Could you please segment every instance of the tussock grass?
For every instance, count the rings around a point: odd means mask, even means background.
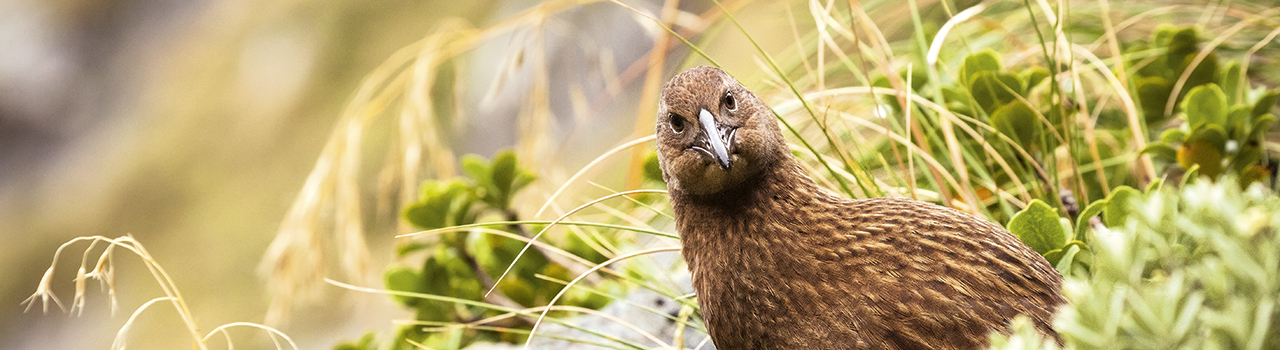
[[[361,184],[370,180],[359,178],[366,130],[378,118],[395,118],[399,132],[395,147],[388,151],[379,180],[381,188],[397,188],[395,206],[401,206],[415,199],[417,182],[424,177],[448,178],[454,176],[454,155],[448,139],[457,125],[467,120],[460,110],[446,111],[450,116],[438,116],[434,95],[441,68],[457,69],[455,58],[498,35],[528,30],[552,14],[589,1],[554,1],[544,3],[485,29],[475,29],[456,21],[444,21],[425,38],[398,51],[367,76],[346,109],[263,259],[260,271],[267,276],[273,300],[266,322],[277,324],[293,304],[313,299],[317,285],[325,275],[329,251],[337,249],[345,275],[367,281],[368,251],[364,241],[365,226],[361,204]],[[543,96],[536,113],[520,117],[527,130],[542,130],[535,126],[547,124],[544,94],[534,96]],[[521,60],[513,58],[493,85],[495,91],[522,65]],[[522,140],[522,149],[536,149],[543,132],[528,132]],[[460,75],[454,74],[452,91],[439,92],[450,99],[459,96],[462,87]],[[322,233],[328,232],[338,244],[326,247]],[[544,67],[545,61],[529,66]],[[450,121],[442,125],[438,120],[446,118]]]
[[[52,291],[55,268],[64,250],[76,244],[87,242],[75,279],[75,295],[71,303],[70,313],[80,315],[86,307],[86,285],[89,280],[98,280],[111,301],[113,315],[120,308],[116,299],[115,264],[116,248],[124,249],[141,259],[165,295],[149,300],[134,310],[118,332],[110,349],[126,349],[128,334],[139,315],[153,306],[168,302],[178,314],[190,335],[194,348],[209,349],[210,338],[221,334],[230,348],[233,343],[229,330],[236,327],[254,328],[265,332],[273,342],[276,349],[299,349],[296,343],[286,334],[274,328],[262,324],[246,322],[235,322],[221,325],[202,335],[191,311],[169,274],[151,255],[142,244],[129,235],[113,239],[102,236],[80,236],[63,244],[55,251],[52,264],[46,271],[35,293],[23,302],[29,311],[35,304],[40,303],[44,312],[48,312],[49,302],[53,301],[60,309],[65,307]],[[105,247],[97,251],[100,245]],[[97,257],[91,260],[95,252]]]

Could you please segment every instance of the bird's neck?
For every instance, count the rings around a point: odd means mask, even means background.
[[[714,194],[698,195],[671,188],[670,194],[676,216],[683,225],[694,224],[693,218],[703,222],[710,222],[718,219],[732,221],[743,219],[743,215],[767,214],[759,211],[773,209],[786,210],[788,206],[802,205],[804,201],[833,196],[832,194],[818,186],[814,180],[805,174],[798,161],[789,154],[773,163],[763,166],[759,172],[735,186]],[[720,214],[713,217],[704,217],[712,214]]]
[[[788,237],[801,234],[777,228],[788,227],[803,227],[803,222],[785,222],[806,220],[799,213],[815,211],[816,206],[832,205],[841,199],[816,184],[793,157],[786,155],[773,164],[763,167],[759,173],[735,187],[713,195],[694,195],[677,191],[671,191],[672,203],[686,258],[694,270],[699,264],[713,260],[722,262],[751,257],[767,249],[770,242],[789,241],[799,237]],[[775,251],[783,247],[772,247]]]

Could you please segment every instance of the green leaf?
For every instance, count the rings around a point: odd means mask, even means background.
[[[1070,275],[1070,269],[1074,261],[1075,256],[1082,250],[1079,245],[1070,245],[1065,252],[1057,262],[1055,267],[1061,275]]]
[[[1200,166],[1198,165],[1193,165],[1186,169],[1182,179],[1180,183],[1179,188],[1184,188],[1188,185],[1194,182],[1198,177]]]
[[[1163,120],[1167,117],[1164,113],[1164,107],[1172,91],[1172,85],[1165,79],[1161,77],[1148,77],[1137,80],[1137,89],[1140,105],[1147,120],[1154,121]]]
[[[1093,217],[1101,214],[1106,207],[1109,200],[1105,198],[1093,202],[1087,206],[1080,213],[1076,220],[1075,235],[1075,240],[1082,240],[1085,236],[1086,231],[1089,226],[1088,222]]]
[[[1168,24],[1160,24],[1156,30],[1151,33],[1150,43],[1157,48],[1168,48],[1170,39],[1178,29]]]
[[[991,125],[996,128],[999,132],[1008,136],[1024,148],[1029,149],[1035,144],[1039,137],[1039,134],[1042,128],[1040,122],[1032,109],[1020,101],[1015,101],[999,108],[992,113],[990,121]]]
[[[908,76],[908,69],[904,68],[899,70],[898,74],[902,82],[906,83],[909,79],[911,83],[911,89],[917,91],[923,88],[928,81],[928,75],[926,71],[922,69],[915,69],[910,71],[910,76]],[[881,74],[876,74],[871,85],[875,87],[891,88],[892,86],[887,77]]]
[[[1200,172],[1212,178],[1215,178],[1222,173],[1223,167],[1222,163],[1223,155],[1221,143],[1216,144],[1212,138],[1208,137],[1191,141],[1191,137],[1177,152],[1177,159],[1179,164],[1185,169],[1189,169],[1193,164],[1199,166]],[[1212,131],[1209,135],[1215,135]]]
[[[1175,161],[1177,158],[1177,150],[1173,147],[1163,142],[1155,142],[1148,145],[1141,150],[1139,154],[1149,154],[1167,161]]]
[[[1225,152],[1226,143],[1228,139],[1228,134],[1222,126],[1210,124],[1192,131],[1184,141],[1184,144],[1189,143],[1202,141],[1207,143],[1220,152]]]
[[[1195,27],[1189,27],[1177,31],[1170,37],[1168,43],[1165,45],[1170,53],[1180,55],[1184,55],[1188,53],[1193,53],[1198,51],[1198,33]]]
[[[997,108],[1016,100],[1014,93],[1022,90],[1021,84],[1016,77],[1010,74],[986,71],[982,71],[971,76],[970,92],[973,96],[974,100],[988,113],[993,113]]]
[[[1154,57],[1155,60],[1143,65],[1139,64],[1147,62],[1139,57],[1145,57],[1141,54],[1157,49],[1164,49],[1161,47],[1151,47],[1139,44],[1125,49],[1126,57],[1129,57],[1129,64],[1139,68],[1134,76],[1138,78],[1153,77],[1164,77],[1170,74],[1169,69],[1164,56],[1160,55]]]
[[[488,183],[487,182],[491,179],[489,163],[482,157],[474,154],[467,154],[461,158],[461,165],[464,172],[467,176],[475,181],[482,182],[480,187],[487,187]]]
[[[1270,90],[1259,98],[1258,102],[1253,107],[1251,115],[1255,117],[1269,113],[1276,104],[1278,95],[1278,90]]]
[[[415,241],[411,241],[396,246],[396,256],[403,256],[407,255],[430,248],[432,245],[423,242]]]
[[[525,187],[535,179],[533,173],[518,167],[518,162],[515,153],[509,150],[503,150],[495,154],[492,163],[477,155],[467,155],[462,158],[462,165],[464,172],[474,183],[476,197],[494,209],[505,211],[509,210],[511,202],[517,192]]]
[[[1232,61],[1222,73],[1220,85],[1224,93],[1228,100],[1229,104],[1235,104],[1238,91],[1239,92],[1241,67],[1239,63]]]
[[[384,285],[388,290],[395,291],[418,293],[422,292],[419,287],[420,283],[420,276],[416,270],[410,267],[401,265],[393,265],[385,270],[383,275]],[[390,297],[397,302],[411,308],[415,308],[420,299],[394,295]]]
[[[433,255],[424,261],[418,287],[422,293],[452,297],[470,300],[480,300],[484,297],[477,277],[458,248],[450,246],[439,246]],[[423,319],[420,314],[420,320],[431,320],[444,321],[451,320],[454,313],[453,306],[436,303],[422,303],[437,306],[448,306],[447,308],[434,310],[442,319]],[[423,312],[425,305],[419,305],[419,311]]]
[[[491,171],[491,182],[493,185],[493,205],[500,210],[505,210],[509,208],[510,204],[510,200],[513,196],[512,189],[514,183],[517,177],[517,164],[515,152],[504,150],[496,154],[492,162]]]
[[[364,334],[359,340],[353,341],[343,341],[335,345],[331,350],[377,350],[378,348],[375,342],[376,331],[371,331]]]
[[[963,68],[965,76],[971,77],[980,72],[998,72],[1002,70],[1002,65],[998,55],[994,50],[986,49],[970,55],[965,58],[963,64]]]
[[[1242,188],[1246,188],[1251,184],[1255,182],[1265,180],[1271,176],[1271,171],[1265,167],[1255,164],[1249,164],[1239,171],[1240,175],[1238,181]]]
[[[971,98],[964,86],[958,86],[947,85],[942,88],[942,95],[947,102],[946,106],[948,110],[959,114],[972,115],[976,114],[967,101]]]
[[[1273,115],[1268,113],[1255,117],[1252,125],[1250,129],[1250,133],[1246,140],[1262,140],[1262,138],[1271,127],[1271,125],[1278,119]]]
[[[1046,261],[1052,265],[1056,265],[1062,258],[1065,252],[1064,249],[1066,248],[1058,248],[1042,254]]]
[[[471,223],[474,218],[474,214],[471,209],[475,199],[471,193],[471,188],[460,179],[441,181],[432,180],[424,181],[420,189],[420,200],[406,207],[402,214],[405,220],[418,227],[425,229],[432,229],[455,225]]]
[[[1103,213],[1104,224],[1108,227],[1114,228],[1122,226],[1129,216],[1134,207],[1135,201],[1142,198],[1142,194],[1132,187],[1124,186],[1120,186],[1114,190],[1107,199]]]
[[[1162,132],[1160,137],[1160,141],[1166,143],[1179,143],[1183,141],[1186,136],[1186,132],[1180,129],[1172,128],[1166,130]]]
[[[1035,199],[1027,207],[1013,216],[1008,225],[1008,230],[1018,236],[1022,241],[1042,255],[1062,247],[1066,242],[1066,235],[1060,222],[1057,211],[1042,201]]]
[[[552,297],[558,290],[549,293],[539,293],[539,286],[548,282],[539,280],[535,275],[545,269],[547,265],[552,264],[540,251],[533,249],[527,250],[513,266],[512,262],[526,244],[521,241],[496,235],[484,234],[482,235],[471,235],[466,242],[466,249],[485,273],[497,280],[510,265],[511,270],[503,280],[498,283],[498,290],[517,303],[526,306],[533,306],[540,302],[544,303]],[[530,230],[536,232],[539,228],[531,226]]]
[[[1231,169],[1235,170],[1241,178],[1245,177],[1244,172],[1248,169],[1263,163],[1263,153],[1259,147],[1245,145],[1238,150],[1234,157],[1230,160],[1231,164]]]
[[[1215,84],[1210,84],[1195,87],[1191,89],[1183,102],[1183,109],[1191,128],[1195,129],[1203,125],[1212,125],[1225,126],[1226,122],[1228,107],[1226,97],[1220,88]]]
[[[1251,110],[1250,106],[1238,105],[1230,108],[1226,122],[1224,126],[1227,133],[1231,139],[1242,139],[1248,136],[1248,131],[1245,127],[1252,117],[1250,114]]]
[[[1032,67],[1024,70],[1021,74],[1022,80],[1026,83],[1024,93],[1030,90],[1048,78],[1050,74],[1046,68],[1042,67]]]
[[[1164,183],[1164,178],[1158,178],[1151,181],[1148,185],[1143,192],[1148,194],[1158,192],[1162,187]]]
[[[1198,64],[1187,78],[1179,94],[1179,98],[1184,98],[1190,89],[1204,85],[1211,84],[1215,84],[1218,71],[1217,64],[1217,55],[1211,52]],[[1177,63],[1173,70],[1173,79],[1180,78],[1181,74],[1189,67],[1199,53],[1197,49],[1181,55],[1180,61],[1175,53],[1168,56],[1170,64]]]

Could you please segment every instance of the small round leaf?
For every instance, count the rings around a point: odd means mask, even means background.
[[[1032,201],[1027,207],[1013,216],[1008,225],[1009,231],[1019,237],[1022,241],[1042,255],[1061,248],[1067,241],[1067,237],[1060,222],[1057,211],[1039,199]]]

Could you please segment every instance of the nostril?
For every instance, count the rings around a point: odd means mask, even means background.
[[[737,127],[731,127],[721,133],[724,137],[723,141],[725,145],[727,145],[728,150],[727,154],[734,154],[736,149],[734,140],[736,133]]]

